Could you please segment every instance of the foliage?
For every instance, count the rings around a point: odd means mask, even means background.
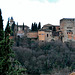
[[[41,23],[39,22],[38,26],[38,30],[41,29]]]
[[[11,27],[11,31],[12,30],[11,36],[14,36],[14,31],[15,23],[14,21]]]
[[[3,40],[4,35],[3,28],[3,23],[1,10],[0,8],[0,41]]]
[[[17,23],[17,32],[18,30],[18,21]]]
[[[14,60],[14,53],[11,49],[12,45],[12,40],[8,38],[11,37],[8,35],[12,33],[11,32],[9,24],[9,20],[8,19],[7,25],[5,31],[5,33],[2,29],[4,28],[1,29],[4,36],[1,36],[2,39],[0,39],[0,74],[3,75],[16,75],[20,74],[21,75],[21,73],[27,71],[25,69],[19,68],[20,63],[17,62],[17,61]],[[18,67],[17,68],[17,63],[18,63]],[[0,21],[1,23],[1,19]],[[2,25],[2,27],[3,27],[3,26]]]
[[[23,31],[24,29],[24,22],[23,24]]]
[[[37,23],[35,21],[34,24],[32,22],[31,31],[39,31],[37,30],[41,29],[41,25],[40,21],[37,27]]]
[[[18,47],[14,46],[13,49],[14,50],[16,55],[16,59],[19,60],[24,67],[27,68],[27,73],[32,74],[46,74],[50,73],[48,74],[53,73],[51,72],[55,69],[58,69],[60,72],[60,68],[62,70],[67,67],[68,67],[69,72],[70,71],[73,71],[75,68],[75,59],[74,61],[75,57],[74,52],[75,52],[75,48],[71,47],[72,48],[68,47],[69,46],[65,43],[63,43],[60,41],[45,42],[43,45],[42,42],[40,46],[38,41],[36,41],[32,42],[32,40],[29,46],[25,46],[27,45],[23,44],[25,42],[27,44],[29,43],[24,41],[26,41],[26,39],[23,39],[22,45],[21,45]]]

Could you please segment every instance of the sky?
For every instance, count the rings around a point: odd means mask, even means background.
[[[31,24],[35,22],[38,24],[40,21],[42,26],[46,24],[59,25],[60,25],[60,19],[65,18],[75,18],[75,0],[0,0],[0,7],[2,11],[2,15],[4,22],[3,20],[4,27],[6,26],[8,18],[13,17],[13,18],[16,24],[18,22],[19,25],[22,25],[24,21],[24,24],[29,26],[30,28],[31,26]]]

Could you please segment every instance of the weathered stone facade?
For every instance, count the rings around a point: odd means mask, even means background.
[[[33,39],[37,39],[38,35],[38,32],[28,32],[27,34],[27,38]]]
[[[31,33],[31,30],[28,34],[27,32],[27,37],[30,38],[34,39],[33,38],[35,39],[35,37],[41,42],[49,42],[53,40],[59,40],[59,38],[60,26],[56,26],[49,24],[47,24],[45,25],[40,29],[36,32],[38,34],[34,34],[36,33],[32,31]]]
[[[63,42],[70,41],[75,41],[75,18],[64,18],[60,20],[60,29],[63,35]]]

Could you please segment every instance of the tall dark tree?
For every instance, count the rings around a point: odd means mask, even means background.
[[[13,66],[16,64],[16,61],[12,60],[13,56],[13,53],[11,49],[12,43],[10,39],[9,38],[10,36],[8,35],[12,33],[11,32],[9,24],[9,20],[8,19],[7,25],[5,30],[5,36],[1,36],[0,37],[4,39],[0,40],[0,74],[3,75],[19,75],[18,72],[26,71],[25,70],[21,70],[18,68],[19,69],[14,69],[17,67]],[[2,31],[0,32],[4,32],[1,28]],[[4,35],[4,33],[2,34]],[[20,75],[21,75],[21,74],[20,73]]]
[[[34,32],[36,29],[36,22],[34,22]]]
[[[34,31],[37,31],[37,24],[38,23],[34,22]]]
[[[35,25],[35,31],[39,30],[37,28],[37,22]]]
[[[2,17],[1,8],[0,10],[0,29],[3,30],[3,22]]]
[[[34,24],[32,22],[31,30],[34,31]]]
[[[1,10],[0,8],[0,41],[3,40],[3,35],[4,37],[3,32],[3,23]]]
[[[18,30],[18,21],[17,23],[17,32]]]
[[[38,30],[41,29],[41,23],[39,22],[38,26]]]
[[[5,57],[4,60],[2,67],[3,67],[2,72],[3,70],[3,75],[5,74],[6,75],[10,72],[11,69],[9,69],[13,67],[11,67],[11,63],[9,59],[10,59],[10,56],[12,52],[11,49],[11,43],[9,38],[9,34],[11,34],[11,30],[9,24],[9,18],[7,24],[5,31],[5,37],[4,42],[5,40],[4,51],[4,55],[3,56]]]
[[[3,40],[0,41],[0,51],[1,49],[0,54],[0,59],[1,57],[0,62],[0,74],[3,75],[8,75],[9,69],[10,71],[11,65],[10,67],[11,64],[9,60],[10,58],[9,57],[11,53],[11,45],[9,37],[9,35],[11,31],[9,25],[9,21],[8,19],[7,25],[5,31],[5,37],[4,35]],[[4,34],[4,33],[3,32],[3,34]]]
[[[11,30],[9,24],[9,18],[7,24],[5,31],[5,40],[7,36],[9,36],[10,33],[11,35]]]
[[[23,24],[23,31],[24,29],[24,22]]]
[[[13,22],[11,29],[12,31],[11,36],[14,36],[14,34],[15,22]]]
[[[20,43],[20,36],[17,36],[17,47],[19,47]]]

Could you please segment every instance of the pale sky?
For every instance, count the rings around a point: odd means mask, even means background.
[[[11,17],[12,16],[17,24],[17,21],[19,25],[22,25],[24,21],[24,24],[29,26],[30,28],[31,26],[31,24],[35,22],[37,23],[41,22],[42,26],[49,23],[49,24],[58,25],[60,24],[60,19],[65,18],[75,18],[75,0],[0,0],[0,7],[2,11],[2,15],[4,20],[3,24],[4,22],[4,26],[6,26],[8,18],[9,17]]]

